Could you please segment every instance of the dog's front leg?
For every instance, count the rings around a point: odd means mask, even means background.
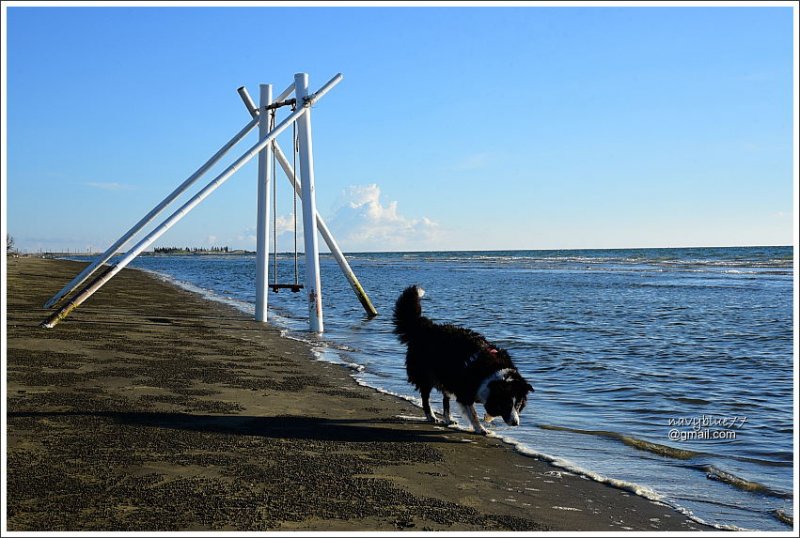
[[[475,408],[474,403],[467,405],[459,402],[461,406],[464,413],[472,424],[474,432],[483,435],[488,435],[488,431],[481,425]]]

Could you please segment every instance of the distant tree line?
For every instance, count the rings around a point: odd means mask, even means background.
[[[225,246],[223,247],[216,247],[204,248],[192,247],[194,248],[186,247],[182,248],[178,247],[158,247],[154,248],[154,253],[165,254],[195,253],[229,253],[229,247]]]

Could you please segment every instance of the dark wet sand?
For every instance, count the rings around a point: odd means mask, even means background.
[[[700,526],[667,507],[559,470],[533,458],[522,456],[500,441],[397,417],[422,414],[408,402],[357,385],[342,367],[315,361],[306,345],[280,337],[275,329],[253,322],[234,309],[208,302],[139,271],[125,270],[54,330],[37,327],[46,314],[40,305],[81,269],[79,263],[31,258],[8,259],[7,439],[8,531],[340,530],[345,531],[387,530],[532,531],[557,530],[703,530]]]

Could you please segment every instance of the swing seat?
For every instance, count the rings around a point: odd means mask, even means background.
[[[269,284],[269,286],[273,292],[277,293],[281,289],[290,289],[294,293],[298,292],[305,287],[301,284],[280,284],[274,283],[276,284]]]

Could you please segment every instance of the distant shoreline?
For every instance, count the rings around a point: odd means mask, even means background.
[[[481,254],[501,252],[545,252],[549,253],[562,252],[600,252],[643,251],[698,250],[719,249],[723,250],[740,249],[759,249],[776,248],[793,249],[795,245],[743,245],[739,246],[685,246],[663,247],[621,247],[599,248],[548,248],[516,249],[445,250],[374,251],[345,251],[344,255],[409,254],[407,255],[442,253],[449,254]],[[150,251],[141,252],[140,256],[208,255],[222,256],[231,255],[256,255],[256,252],[244,249],[226,251],[215,251],[201,250],[185,252],[161,253]],[[65,258],[74,257],[87,258],[100,256],[103,252],[57,252],[53,251],[23,252],[15,251],[16,255],[50,258]],[[280,251],[278,256],[294,255],[294,251]],[[325,256],[330,255],[329,251],[320,251],[320,255]],[[116,256],[124,255],[128,252],[122,252],[116,253]],[[300,250],[297,255],[304,255],[304,251]]]

